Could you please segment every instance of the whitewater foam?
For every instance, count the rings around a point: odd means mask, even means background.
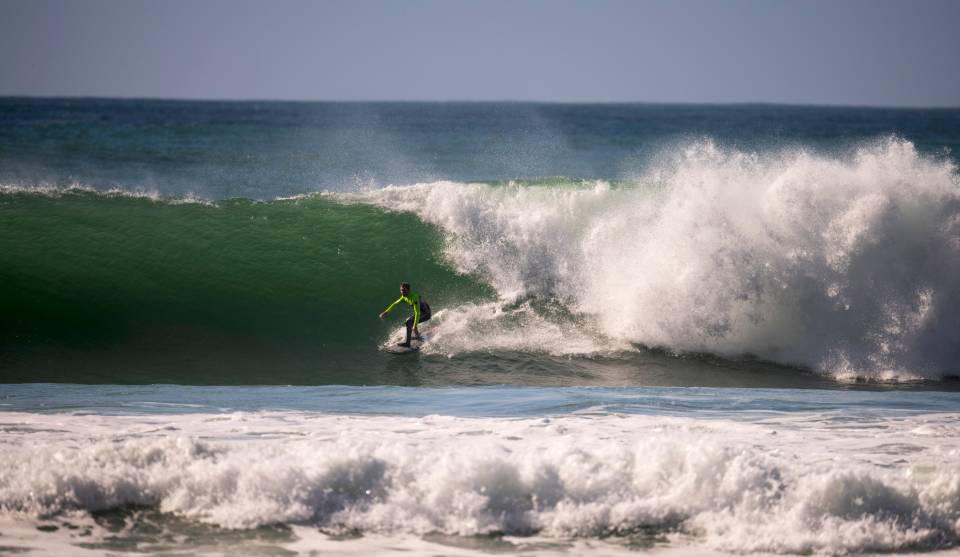
[[[746,422],[653,416],[593,415],[513,419],[325,415],[305,412],[258,412],[253,413],[134,416],[3,414],[0,462],[0,513],[5,521],[42,521],[53,517],[139,505],[200,523],[243,529],[278,523],[319,526],[326,531],[355,531],[385,536],[528,534],[557,539],[627,536],[655,532],[671,541],[719,551],[835,554],[953,547],[960,538],[960,428],[955,414],[844,419],[804,414]]]
[[[376,204],[386,209],[411,212],[444,231],[446,259],[460,272],[477,274],[497,290],[500,305],[531,299],[568,308],[574,321],[541,315],[537,323],[511,329],[510,337],[527,336],[523,344],[562,354],[607,351],[634,343],[683,352],[707,352],[727,356],[752,355],[779,362],[815,368],[841,378],[905,380],[957,374],[960,357],[960,181],[953,161],[922,156],[909,141],[892,138],[862,146],[850,155],[831,157],[800,150],[763,154],[724,149],[707,140],[666,154],[634,183],[613,187],[604,181],[559,187],[440,182],[337,195],[338,199]],[[453,352],[470,343],[447,335]],[[453,314],[475,311],[465,306]]]
[[[588,323],[579,322],[565,314],[558,315],[536,308],[530,299],[519,302],[501,301],[482,303],[466,303],[453,308],[437,311],[423,329],[430,332],[430,341],[423,346],[422,352],[426,354],[437,354],[452,357],[462,353],[483,352],[544,352],[557,356],[571,356],[584,354],[615,353],[633,349],[630,344],[606,337],[595,327]],[[394,335],[398,335],[403,329],[398,329]]]

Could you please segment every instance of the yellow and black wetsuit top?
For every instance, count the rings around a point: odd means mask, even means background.
[[[402,302],[404,302],[412,306],[414,311],[414,320],[412,326],[416,328],[420,320],[420,295],[412,293],[407,296],[402,296],[388,307],[383,313],[388,313],[396,306]]]

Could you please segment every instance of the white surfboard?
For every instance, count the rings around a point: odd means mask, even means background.
[[[396,335],[392,338],[384,345],[383,350],[386,352],[394,354],[408,354],[418,352],[425,343],[429,341],[429,335],[424,333],[421,334],[422,340],[418,340],[412,339],[409,347],[402,346],[398,345],[405,340],[405,332],[402,332],[398,335]]]
[[[393,354],[408,354],[418,352],[422,344],[422,341],[411,340],[411,343],[409,347],[401,346],[395,343],[388,345],[384,349],[384,351]]]

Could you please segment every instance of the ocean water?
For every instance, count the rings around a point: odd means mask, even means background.
[[[0,98],[0,553],[236,555],[492,554],[829,554],[957,552],[960,542],[960,175],[960,111],[767,106],[563,105],[516,103],[298,103]],[[407,280],[431,303],[430,340],[419,354],[396,357],[381,350],[402,331],[403,310],[382,321],[376,315],[396,298],[398,282]]]

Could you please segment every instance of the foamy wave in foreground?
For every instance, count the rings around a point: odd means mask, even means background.
[[[958,372],[960,338],[960,180],[953,162],[923,157],[906,141],[892,139],[861,148],[846,158],[833,158],[801,151],[764,155],[722,149],[707,141],[666,156],[633,186],[612,188],[606,183],[558,187],[440,183],[398,187],[338,196],[414,213],[446,233],[446,257],[461,271],[482,275],[506,302],[532,297],[558,301],[584,318],[576,323],[587,342],[557,330],[513,328],[520,345],[575,346],[584,352],[607,350],[632,342],[679,351],[706,352],[730,356],[746,354],[830,372],[836,376],[886,379],[937,378]],[[450,346],[469,346],[461,340]]]
[[[960,432],[956,414],[850,420],[815,414],[753,423],[641,416],[593,415],[505,420],[432,416],[421,418],[332,416],[306,413],[274,412],[140,417],[3,414],[0,459],[0,506],[5,520],[36,520],[65,513],[144,505],[202,523],[241,529],[276,523],[312,525],[327,529],[397,536],[440,533],[464,536],[497,533],[554,538],[624,536],[655,532],[678,544],[724,551],[834,554],[955,547],[960,539]]]

